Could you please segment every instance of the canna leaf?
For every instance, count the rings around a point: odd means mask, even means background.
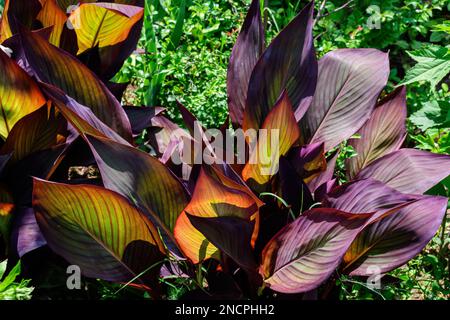
[[[77,36],[78,48],[78,55],[95,47],[102,48],[119,44],[127,39],[132,28],[138,21],[142,19],[144,11],[143,8],[121,4],[107,3],[86,3],[80,5],[77,9],[72,12],[68,19],[71,23]]]
[[[92,109],[93,113],[108,126],[118,133],[127,141],[132,141],[131,127],[125,112],[120,104],[101,81],[88,69],[76,59],[64,51],[53,46],[37,34],[22,30],[20,34],[23,49],[28,63],[35,75],[40,81],[54,86],[64,90],[66,94],[74,99],[81,104]]]
[[[15,214],[16,217],[13,226],[12,237],[15,248],[20,258],[21,258],[26,254],[47,244],[41,232],[37,223],[34,211],[32,208],[18,208]]]
[[[9,134],[13,127],[21,118],[34,111],[40,108],[46,101],[38,87],[34,81],[11,59],[0,49],[0,64],[2,71],[0,75],[0,137],[6,138]]]
[[[228,104],[230,116],[233,124],[239,127],[242,125],[244,111],[250,77],[255,66],[264,49],[265,41],[264,30],[261,19],[260,0],[253,0],[231,54],[230,60],[228,68],[227,79]]]
[[[4,41],[12,36],[18,32],[19,27],[18,23],[25,27],[31,28],[34,20],[41,9],[41,5],[39,0],[5,0],[3,12],[1,17],[0,32],[0,43],[4,42]]]
[[[42,8],[37,16],[37,20],[41,22],[44,28],[52,27],[52,31],[49,40],[50,43],[56,46],[60,46],[61,36],[64,28],[67,22],[67,18],[66,11],[63,10],[57,2],[57,0],[41,0]]]
[[[123,138],[100,120],[95,115],[91,109],[82,105],[67,95],[61,90],[53,86],[43,83],[39,83],[44,92],[51,100],[64,117],[75,129],[80,135],[89,134],[99,136],[106,137],[124,144],[129,144]]]
[[[450,156],[437,154],[413,149],[402,149],[384,156],[374,161],[360,172],[355,178],[357,180],[370,178],[378,180],[395,189],[403,193],[422,194],[445,178],[450,174]]]
[[[291,100],[295,112],[304,112],[311,102],[316,87],[317,77],[317,63],[314,50],[312,32],[313,22],[312,18],[314,6],[311,1],[299,14],[272,42],[259,59],[254,68],[249,81],[246,104],[244,112],[243,129],[260,129],[266,117],[279,99],[285,89]]]
[[[326,151],[330,150],[344,140],[349,138],[369,119],[378,97],[387,82],[389,71],[389,63],[387,54],[375,49],[339,49],[325,55],[319,62],[319,73],[316,93],[310,107],[300,122],[305,139],[309,139],[311,143],[324,142]]]
[[[33,193],[33,206],[39,226],[50,248],[72,264],[78,265],[85,276],[118,282],[123,281],[128,281],[152,264],[140,264],[140,259],[157,261],[164,249],[156,229],[144,216],[124,198],[118,194],[100,187],[87,185],[68,185],[35,179]]]
[[[370,164],[375,160],[400,148],[406,136],[406,119],[407,115],[406,102],[406,87],[401,87],[384,99],[382,103],[377,106],[371,117],[357,133],[361,137],[358,139],[350,139],[349,143],[354,149],[357,155],[346,160],[347,171],[350,178],[354,177],[360,170]]]
[[[133,135],[139,135],[143,130],[152,126],[152,119],[160,114],[164,111],[164,108],[158,107],[142,107],[128,106],[124,106],[126,113],[131,125]]]
[[[206,237],[212,244],[242,267],[251,271],[256,270],[257,266],[256,262],[253,256],[253,250],[251,246],[251,241],[254,228],[254,222],[234,217],[226,217],[204,218],[191,215],[187,213],[190,223]]]
[[[165,165],[155,158],[135,148],[121,144],[104,138],[87,135],[86,138],[93,153],[102,177],[103,182],[105,187],[118,193],[136,202],[137,206],[151,219],[157,218],[169,231],[173,230],[176,220],[188,203],[189,198],[182,184]]]
[[[262,263],[260,270],[266,284],[273,290],[284,293],[299,293],[308,291],[316,288],[331,276],[341,261],[343,256],[356,236],[370,217],[370,214],[351,214],[334,209],[322,208],[307,211],[294,221],[282,229],[266,246],[262,255]]]
[[[353,213],[366,212],[371,212],[384,213],[392,209],[417,200],[417,196],[402,193],[390,187],[379,181],[371,179],[364,179],[366,180],[353,181],[334,188],[327,194],[322,202],[323,206],[334,208],[347,212]]]
[[[14,162],[18,161],[35,152],[47,149],[57,144],[57,136],[59,123],[54,113],[54,110],[49,110],[48,106],[46,105],[27,115],[18,121],[12,129],[4,145],[0,150],[0,154],[5,154],[12,153],[11,161]]]
[[[418,200],[413,202],[408,205],[396,210],[389,212],[367,225],[356,238],[347,252],[344,257],[344,272],[357,276],[369,276],[375,273],[385,273],[394,269],[404,264],[415,256],[423,249],[436,233],[441,224],[447,208],[447,198],[432,196],[421,196]]]
[[[262,185],[268,182],[274,174],[276,174],[279,168],[279,157],[287,154],[291,147],[296,143],[300,136],[300,132],[296,122],[292,107],[286,92],[284,92],[281,98],[267,116],[261,128],[267,133],[263,135],[259,135],[257,143],[254,147],[250,146],[250,159],[242,171],[242,176],[245,181],[252,179],[257,183]],[[250,142],[251,145],[256,143]]]
[[[202,218],[231,217],[239,218],[248,221],[257,220],[258,204],[253,197],[246,192],[239,188],[233,187],[236,183],[222,175],[221,178],[225,183],[202,168],[191,200],[177,220],[174,231],[175,238],[185,256],[195,263],[198,263],[209,258],[219,258],[219,252],[218,248],[205,238],[205,236],[193,226],[186,213]],[[253,237],[252,242],[255,242]]]

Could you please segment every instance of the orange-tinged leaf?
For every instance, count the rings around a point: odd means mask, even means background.
[[[38,151],[48,149],[57,143],[57,134],[59,121],[56,118],[53,110],[49,111],[46,105],[19,120],[12,129],[10,134],[6,140],[5,145],[0,150],[0,154],[5,154],[12,153],[12,157],[10,161],[14,162],[20,160],[33,153]]]
[[[64,27],[67,21],[67,16],[65,12],[61,8],[58,4],[56,0],[41,0],[42,6],[43,6],[36,19],[42,23],[43,27],[53,27],[53,29],[49,39],[50,43],[56,46],[60,46],[61,35]]]
[[[207,240],[201,232],[194,228],[187,216],[187,213],[194,216],[207,218],[220,217],[232,217],[239,218],[250,221],[257,219],[258,213],[258,206],[254,199],[246,193],[240,190],[229,187],[209,174],[206,170],[202,169],[199,176],[191,201],[177,220],[174,231],[175,238],[184,254],[195,263],[202,261],[209,258],[218,258],[219,250]]]
[[[78,265],[85,276],[112,281],[129,281],[142,271],[159,260],[164,249],[156,229],[141,212],[129,203],[127,199],[116,193],[100,187],[89,185],[69,185],[34,179],[33,206],[39,226],[51,249],[66,259],[69,263]]]
[[[286,155],[291,148],[297,141],[300,137],[300,131],[297,124],[292,107],[286,92],[284,92],[281,98],[267,116],[261,128],[267,134],[263,134],[263,131],[259,130],[259,137],[255,148],[251,152],[250,159],[244,168],[242,174],[245,181],[252,179],[260,185],[267,183],[274,174],[276,174],[279,168],[279,160],[280,156]]]
[[[42,94],[37,85],[25,71],[24,71],[0,49],[0,68],[2,71],[0,74],[0,137],[6,138],[9,134],[13,126],[23,117],[41,107],[46,102]]]
[[[132,28],[143,16],[144,11],[143,8],[116,4],[96,3],[90,4],[83,4],[71,13],[69,19],[77,35],[78,49],[78,55],[92,48],[97,47],[101,48],[115,45],[126,40]]]

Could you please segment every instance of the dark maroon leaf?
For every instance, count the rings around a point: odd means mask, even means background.
[[[136,135],[141,134],[143,130],[152,126],[152,119],[156,116],[161,114],[165,109],[160,107],[147,107],[127,106],[123,106],[130,122],[133,134]]]
[[[260,0],[253,0],[231,54],[228,70],[227,78],[228,106],[231,119],[233,124],[239,128],[242,124],[244,111],[250,77],[254,67],[262,53],[264,49],[265,41],[264,30],[261,19]]]
[[[16,210],[15,217],[13,224],[12,239],[18,254],[20,258],[29,252],[47,244],[41,232],[37,223],[34,211],[32,208],[20,208]]]
[[[282,94],[286,89],[295,111],[306,109],[310,103],[316,87],[317,77],[317,64],[313,42],[312,30],[313,22],[312,18],[314,6],[312,1],[298,15],[272,42],[259,59],[250,77],[243,123],[243,129],[259,129],[268,114]]]
[[[254,228],[254,221],[248,221],[243,219],[232,217],[225,217],[207,218],[195,216],[187,214],[189,220],[195,228],[201,232],[211,243],[242,267],[249,270],[255,270],[257,265],[253,256],[253,251],[251,245],[251,241]]]

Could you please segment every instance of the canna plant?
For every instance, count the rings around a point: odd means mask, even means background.
[[[84,276],[119,283],[130,283],[157,298],[165,297],[167,288],[163,285],[175,277],[192,279],[199,288],[196,293],[225,298],[249,298],[268,297],[274,292],[327,298],[340,274],[361,277],[384,274],[406,263],[423,249],[439,229],[447,208],[447,198],[423,194],[450,174],[450,157],[402,147],[406,133],[406,87],[400,87],[388,94],[382,93],[389,76],[388,54],[372,49],[341,49],[327,54],[317,61],[313,43],[313,3],[308,4],[288,26],[266,47],[259,0],[253,0],[231,56],[228,73],[228,90],[230,119],[234,130],[279,130],[279,152],[270,151],[267,139],[258,139],[255,149],[261,148],[270,152],[269,174],[262,174],[265,164],[251,160],[255,152],[250,152],[243,165],[228,163],[220,155],[223,147],[217,136],[229,127],[225,122],[212,138],[183,105],[179,105],[187,130],[183,130],[164,116],[162,107],[120,106],[115,86],[108,81],[136,45],[135,33],[139,33],[142,4],[138,1],[117,4],[86,1],[69,14],[55,14],[63,1],[36,1],[36,10],[20,15],[21,0],[6,2],[1,31],[2,46],[12,50],[11,57],[0,50],[0,62],[4,71],[0,76],[0,134],[3,140],[0,150],[0,225],[2,257],[11,263],[42,246],[47,246],[69,264],[79,266]],[[342,184],[335,178],[336,148],[345,140],[354,148],[356,155],[345,162],[348,182]],[[193,144],[216,161],[200,164],[189,158],[175,163],[173,155],[183,154],[184,146]],[[134,140],[145,129],[152,154],[139,150]],[[91,169],[92,174],[75,177],[70,174],[76,168]],[[50,11],[53,20],[60,15],[64,26],[58,21],[45,19]],[[75,28],[68,30],[67,21]]]

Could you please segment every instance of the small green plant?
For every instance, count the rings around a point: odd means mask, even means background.
[[[21,271],[21,262],[19,261],[11,271],[6,275],[5,274],[6,269],[7,265],[7,260],[0,263],[0,279],[4,278],[3,281],[0,281],[0,300],[27,300],[31,299],[34,288],[29,286],[30,280],[21,279],[19,282],[17,279],[20,275]]]

